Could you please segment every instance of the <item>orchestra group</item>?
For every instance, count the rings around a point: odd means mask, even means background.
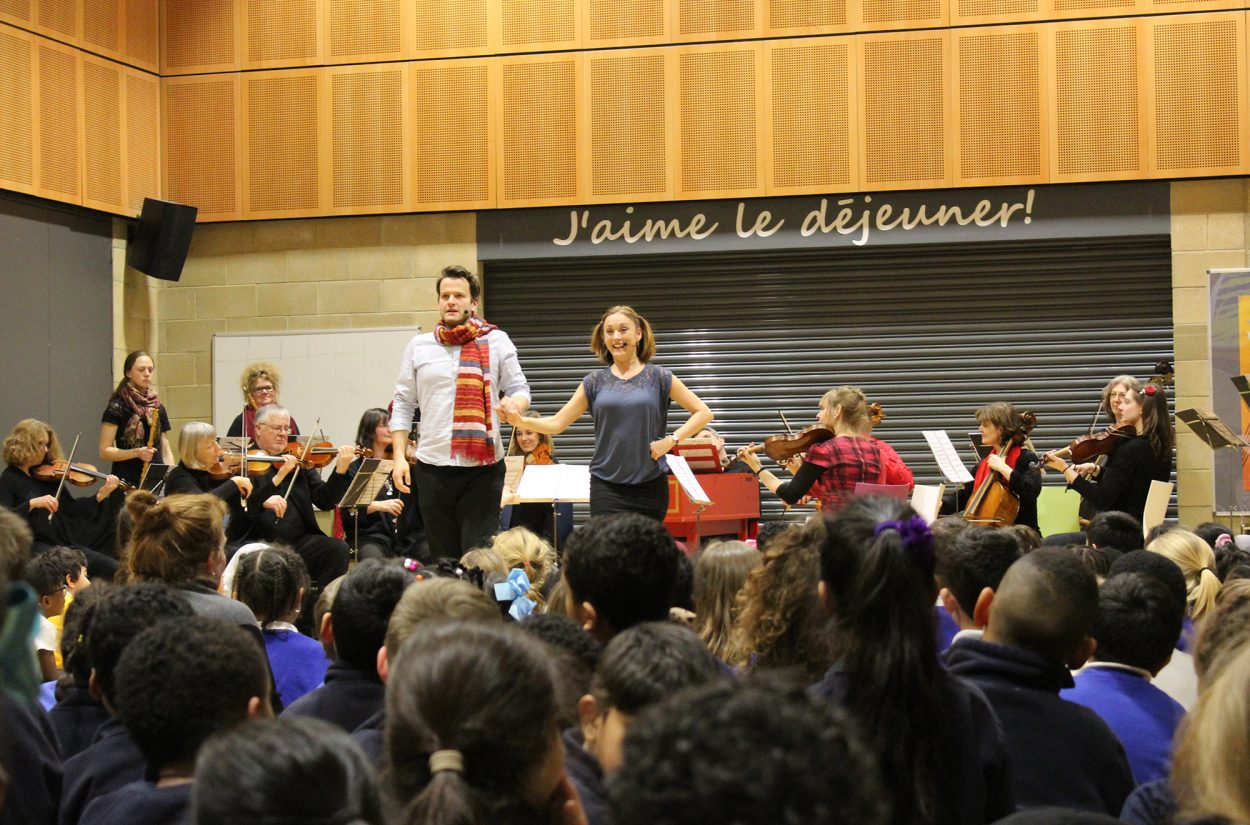
[[[557,411],[539,415],[514,342],[478,313],[482,284],[468,269],[449,265],[437,279],[438,325],[407,342],[390,399],[366,399],[352,443],[322,442],[318,424],[302,432],[281,399],[281,366],[258,360],[241,374],[242,409],[224,432],[195,420],[173,433],[151,354],[132,351],[104,408],[95,451],[28,417],[4,438],[0,499],[0,577],[24,578],[31,603],[9,598],[8,614],[32,621],[37,670],[17,691],[0,633],[0,823],[236,823],[363,825],[851,822],[884,825],[1103,822],[1237,822],[1237,800],[1213,808],[1214,789],[1250,783],[1250,777],[1218,778],[1225,762],[1244,771],[1250,748],[1216,761],[1206,755],[1247,720],[1207,695],[1247,695],[1250,661],[1229,640],[1250,635],[1250,594],[1220,582],[1250,576],[1250,558],[1226,531],[1209,539],[1171,524],[1142,531],[1153,488],[1172,477],[1174,440],[1165,379],[1115,375],[1091,402],[1110,422],[1053,451],[1033,447],[1034,413],[992,398],[973,411],[980,463],[923,516],[908,504],[916,477],[896,450],[872,432],[885,413],[860,387],[839,384],[812,401],[812,425],[730,450],[713,426],[714,410],[671,370],[659,364],[652,325],[629,305],[608,306],[590,332],[589,349],[599,361]],[[759,523],[757,538],[684,547],[663,526],[685,445],[810,518]],[[588,412],[593,423],[588,520],[574,531],[572,506],[519,497],[515,469],[558,463],[557,438]],[[1082,532],[1042,538],[1038,499],[1058,482],[1081,499]],[[36,691],[41,676],[47,718],[6,697]],[[1100,818],[1027,818],[1055,806]]]

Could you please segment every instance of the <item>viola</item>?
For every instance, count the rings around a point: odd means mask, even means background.
[[[991,469],[987,477],[974,493],[964,512],[964,519],[974,524],[993,526],[1008,526],[1014,524],[1020,510],[1020,500],[1010,489],[1007,479]],[[1023,412],[1021,416],[1022,424],[993,451],[1000,457],[1014,446],[1022,444],[1036,424],[1036,416],[1031,412]]]
[[[1083,463],[1093,460],[1096,456],[1110,455],[1125,439],[1137,435],[1134,425],[1126,424],[1117,426],[1113,425],[1100,433],[1083,435],[1075,439],[1067,448],[1069,457],[1073,463]]]
[[[87,487],[92,485],[99,480],[104,480],[108,479],[108,474],[99,471],[93,465],[81,463],[70,464],[67,460],[57,460],[52,462],[44,463],[32,467],[30,472],[32,477],[44,481],[55,481],[59,482],[63,479],[76,486]],[[119,481],[119,488],[126,492],[133,491],[134,486],[124,481]]]

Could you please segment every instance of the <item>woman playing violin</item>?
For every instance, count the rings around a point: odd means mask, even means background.
[[[508,414],[508,423],[555,436],[589,410],[595,422],[595,449],[591,464],[591,516],[616,512],[637,512],[662,521],[668,508],[669,489],[665,456],[681,439],[690,437],[713,421],[710,409],[668,369],[649,362],[656,350],[651,325],[630,306],[609,307],[591,333],[590,349],[607,366],[587,375],[564,407],[553,416],[525,420],[517,413]],[[669,404],[674,401],[689,412],[691,418],[666,435]]]
[[[516,500],[516,491],[505,487],[500,522],[501,531],[522,526],[551,543],[553,539],[552,506],[538,501],[522,503]],[[524,456],[525,465],[548,465],[558,463],[554,456],[554,443],[551,436],[526,427],[525,422],[539,417],[538,413],[531,409],[522,414],[521,425],[514,427],[512,440],[507,451],[507,456]],[[573,530],[573,512],[571,503],[555,504],[561,542]]]
[[[171,428],[168,415],[152,385],[154,362],[145,351],[133,351],[127,355],[123,365],[123,377],[109,400],[102,417],[98,448],[101,459],[112,462],[112,472],[124,481],[139,487],[146,466],[152,462],[173,465],[173,452],[165,435]]]
[[[358,539],[358,558],[363,561],[368,558],[422,557],[417,546],[424,538],[424,531],[415,499],[415,490],[408,494],[398,493],[389,475],[373,501],[366,507],[342,510],[344,533],[349,542]],[[364,412],[359,422],[356,443],[363,450],[369,450],[373,457],[391,460],[393,439],[389,426],[390,414],[382,408],[371,408]],[[362,456],[350,463],[347,472],[350,479],[355,477],[366,457]]]
[[[1135,434],[1116,439],[1117,444],[1101,468],[1093,468],[1093,478],[1086,477],[1081,468],[1054,454],[1046,455],[1046,465],[1062,472],[1069,486],[1100,511],[1122,511],[1141,520],[1152,480],[1166,481],[1170,479],[1174,438],[1164,389],[1153,383],[1139,389],[1127,389],[1124,394],[1112,400],[1118,424],[1132,426]]]
[[[739,449],[738,454],[758,477],[765,487],[789,504],[796,504],[813,489],[824,512],[834,512],[845,506],[858,482],[881,483],[885,473],[885,457],[879,442],[868,434],[868,406],[862,389],[849,386],[840,386],[829,391],[821,398],[818,416],[818,423],[832,431],[833,437],[816,443],[808,450],[806,458],[795,457],[784,464],[794,475],[793,480],[784,483],[770,471],[764,470],[756,452],[760,447],[753,445]]]
[[[976,413],[982,444],[992,450],[977,466],[974,481],[964,485],[958,498],[966,505],[982,486],[995,480],[995,476],[1007,485],[1009,492],[1019,499],[1019,510],[1014,520],[1014,524],[1022,524],[1038,530],[1037,503],[1042,484],[1039,457],[1023,443],[1013,443],[1013,435],[1024,431],[1026,427],[1023,416],[1010,403],[994,402],[977,409]],[[953,501],[950,511],[954,512]]]
[[[24,419],[16,424],[3,443],[3,457],[6,467],[0,475],[0,503],[27,520],[35,537],[34,553],[58,544],[82,549],[87,558],[89,576],[111,579],[119,565],[113,553],[113,521],[123,503],[122,494],[113,495],[121,483],[115,475],[106,475],[94,496],[79,498],[74,496],[62,485],[59,477],[40,470],[50,470],[52,462],[64,459],[57,437],[51,426],[34,419]]]
[[[227,431],[227,437],[236,437],[245,436],[254,440],[256,436],[254,417],[257,410],[266,405],[280,403],[279,396],[281,377],[280,371],[275,364],[265,361],[257,361],[246,366],[240,378],[240,382],[244,403],[244,407],[231,423]],[[292,435],[299,436],[299,429],[293,417],[290,423]]]
[[[242,510],[242,504],[252,492],[253,486],[251,479],[238,473],[238,455],[233,456],[230,466],[225,462],[226,452],[218,442],[215,427],[203,422],[189,422],[181,428],[178,439],[179,464],[166,476],[165,489],[168,494],[211,494],[223,500],[228,506],[230,519],[246,517]]]

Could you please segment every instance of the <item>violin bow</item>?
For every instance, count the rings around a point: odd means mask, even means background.
[[[319,426],[320,422],[320,417],[315,422],[312,432],[304,446],[299,459],[301,463],[305,460],[311,447],[315,440],[315,435],[320,432]],[[283,496],[284,501],[288,499],[290,493],[294,485],[297,473],[293,472],[286,491]],[[323,437],[325,433],[320,433]]]
[[[66,469],[58,485],[55,497],[58,502],[72,466],[73,458],[81,436],[81,431],[76,436],[67,461]],[[49,511],[48,521],[51,522],[55,514],[55,511]]]
[[[786,417],[783,411],[779,410],[778,409],[778,413],[786,429],[789,436],[793,437],[794,435],[792,427],[790,426]]]

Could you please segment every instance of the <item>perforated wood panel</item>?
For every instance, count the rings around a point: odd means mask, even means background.
[[[850,24],[847,0],[771,0],[768,4],[768,15],[765,34],[787,35],[836,31],[848,28]]]
[[[590,195],[594,200],[651,199],[671,196],[670,173],[670,121],[665,91],[668,86],[669,61],[663,49],[612,53],[608,56],[586,56]]]
[[[1141,0],[1151,11],[1169,13],[1215,10],[1236,9],[1245,9],[1247,4],[1244,0]]]
[[[379,70],[342,70],[330,72],[332,208],[353,212],[397,210],[405,205],[406,184],[405,171],[405,111],[407,70],[404,64],[395,64]]]
[[[126,61],[154,71],[157,67],[159,59],[158,41],[159,23],[159,10],[157,0],[124,0],[124,26],[123,53]]]
[[[139,210],[145,197],[159,198],[161,194],[160,179],[160,81],[140,71],[126,70],[124,79],[125,93],[125,132],[126,206],[133,211]]]
[[[293,70],[281,72],[259,73],[243,77],[245,127],[244,212],[247,217],[305,215],[316,214],[320,207],[319,127],[320,79],[317,70]]]
[[[665,0],[585,0],[585,41],[587,47],[600,47],[614,45],[656,43],[664,42],[667,36],[667,24],[668,12]]]
[[[35,25],[37,30],[53,38],[72,42],[81,35],[81,0],[35,0]]]
[[[32,36],[23,31],[0,26],[0,186],[29,192],[35,184],[35,149],[34,48]]]
[[[1154,147],[1152,170],[1160,173],[1209,175],[1245,172],[1247,166],[1244,146],[1246,134],[1246,78],[1245,13],[1186,16],[1179,22],[1154,21],[1152,28]]]
[[[946,134],[946,64],[947,36],[941,32],[921,35],[867,36],[861,39],[864,160],[863,175],[868,188],[897,188],[942,184],[948,180]]]
[[[84,174],[83,201],[84,205],[111,211],[121,211],[124,206],[122,168],[122,68],[116,64],[88,56],[83,59]]]
[[[472,54],[485,51],[490,43],[488,0],[412,0],[415,4],[415,46],[417,54]]]
[[[580,57],[513,59],[504,59],[501,72],[500,185],[499,205],[517,206],[575,198],[580,194],[578,175],[578,83],[580,71]]]
[[[948,17],[946,3],[941,0],[862,0],[861,9],[861,21],[865,29],[900,28],[919,28],[929,26],[946,25]]]
[[[83,41],[91,50],[115,56],[120,52],[122,19],[121,0],[91,0],[83,3]]]
[[[20,25],[30,25],[33,21],[33,0],[0,0],[0,20]]]
[[[726,35],[746,36],[760,31],[763,22],[758,0],[675,0],[676,34],[683,39],[729,39]]]
[[[678,53],[679,69],[678,97],[679,117],[679,167],[675,184],[678,195],[734,193],[744,196],[761,193],[763,181],[760,171],[760,139],[757,133],[759,87],[756,48],[707,47],[685,49]]]
[[[841,38],[816,41],[809,44],[772,46],[768,51],[770,68],[769,82],[772,131],[769,193],[788,194],[812,191],[845,191],[857,185],[855,139],[859,112],[854,105],[854,53],[852,40]]]
[[[958,113],[958,165],[955,182],[973,185],[993,183],[1028,183],[1044,181],[1047,170],[1045,162],[1046,132],[1043,126],[1044,105],[1042,84],[1048,73],[1043,70],[1042,32],[1039,28],[1018,26],[998,29],[987,28],[953,32]]]
[[[1110,14],[1123,14],[1132,13],[1141,9],[1145,0],[1050,0],[1056,14],[1067,16],[1094,16]]]
[[[950,11],[951,25],[955,26],[982,23],[998,23],[1038,19],[1042,17],[1045,0],[951,0]]]
[[[79,106],[81,92],[80,53],[40,40],[37,46],[38,62],[38,155],[39,159],[37,193],[53,199],[80,202],[81,195],[80,176],[80,129]]]
[[[578,0],[494,0],[499,3],[502,47],[506,51],[542,49],[578,46],[577,22]]]
[[[399,59],[403,51],[403,0],[326,0],[328,11],[327,27],[328,35],[328,59],[334,61],[354,59]]]
[[[1139,33],[1135,22],[1118,24],[1090,23],[1064,25],[1053,28],[1055,78],[1054,103],[1053,180],[1091,180],[1142,177],[1146,173],[1140,64]]]
[[[414,195],[415,208],[490,208],[495,206],[494,178],[495,112],[492,108],[492,70],[498,71],[498,62],[481,60],[463,60],[452,62],[432,61],[412,64],[412,128]]]
[[[320,0],[247,0],[243,4],[245,28],[244,68],[264,68],[308,65],[317,61],[320,53]]]
[[[163,8],[160,44],[162,55],[162,74],[173,74],[197,71],[223,71],[239,68],[239,51],[237,43],[236,8],[235,0],[162,0]]]
[[[235,75],[212,75],[203,77],[162,79],[164,131],[163,155],[165,192],[168,199],[198,207],[198,220],[227,220],[241,217],[239,77]]]

